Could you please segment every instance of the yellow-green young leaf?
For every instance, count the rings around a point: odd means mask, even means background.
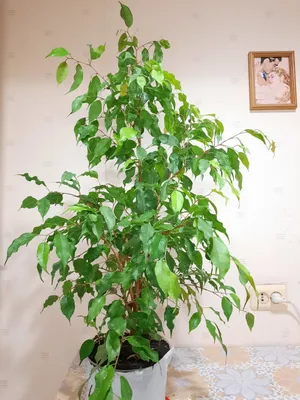
[[[212,246],[210,252],[210,258],[212,263],[216,266],[219,271],[219,275],[220,279],[224,277],[227,273],[230,267],[230,255],[227,247],[221,239],[217,237],[216,237],[212,239]]]
[[[120,376],[121,394],[123,400],[132,400],[132,390],[127,380],[124,376]]]
[[[101,208],[100,206],[100,211],[104,218],[108,228],[108,230],[112,230],[114,227],[116,222],[115,217],[111,208],[106,206],[102,206]]]
[[[238,156],[243,165],[248,169],[249,169],[249,162],[248,158],[245,153],[241,152],[240,153],[239,151]]]
[[[180,297],[181,291],[177,276],[172,272],[170,270],[166,261],[161,260],[156,263],[155,268],[155,273],[159,287],[160,287],[166,296],[170,296],[172,298],[176,300]]]
[[[37,257],[39,265],[46,271],[47,271],[47,267],[50,250],[50,247],[48,243],[47,242],[44,242],[40,243],[37,249]]]
[[[80,64],[77,64],[76,67],[76,71],[74,77],[74,81],[69,91],[69,93],[76,90],[79,87],[83,80],[83,70]]]
[[[224,314],[227,319],[228,322],[232,314],[233,310],[233,306],[230,300],[225,296],[223,296],[222,301],[222,307]]]
[[[139,76],[138,78],[137,76],[137,83],[142,89],[143,91],[146,84],[146,80],[143,76]]]
[[[88,315],[87,320],[88,318],[88,322],[90,322],[96,318],[100,313],[105,304],[106,299],[105,296],[98,296],[90,301],[89,306]]]
[[[251,313],[247,313],[246,315],[246,319],[248,327],[249,327],[250,331],[252,331],[254,324],[255,320],[255,316]]]
[[[201,313],[198,311],[191,316],[191,317],[189,321],[189,332],[190,332],[198,327],[201,321]]]
[[[128,28],[132,26],[133,22],[133,17],[130,9],[125,5],[120,2],[121,7],[120,14],[121,18],[123,19],[125,23]]]
[[[68,240],[66,236],[64,236],[61,232],[57,232],[55,235],[54,240],[53,242],[56,249],[56,253],[59,259],[60,259],[63,266],[67,266],[66,265],[71,255],[71,245]]]
[[[154,80],[160,84],[162,84],[164,80],[164,73],[162,71],[158,70],[159,71],[155,70],[152,70],[151,75]]]
[[[159,41],[160,44],[163,48],[168,49],[171,47],[171,46],[168,40],[163,39]]]
[[[69,53],[65,48],[59,47],[61,48],[56,48],[51,51],[46,57],[46,58],[51,57],[61,57],[68,56],[69,54]]]
[[[80,358],[80,362],[81,362],[91,354],[94,348],[94,346],[95,344],[93,339],[88,339],[82,344],[79,352]]]
[[[133,128],[129,127],[122,127],[120,131],[120,137],[121,141],[124,141],[128,139],[134,138],[136,137],[138,132]]]
[[[67,62],[62,62],[58,67],[57,69],[56,76],[57,83],[60,84],[67,78],[68,72],[68,66]]]
[[[75,309],[75,305],[74,298],[73,294],[68,294],[67,296],[63,296],[61,299],[60,303],[61,309],[62,312],[69,321],[74,313]]]
[[[98,118],[102,111],[102,104],[100,100],[97,100],[92,103],[89,110],[89,123],[91,123]]]
[[[30,209],[35,208],[37,205],[37,201],[38,203],[37,199],[31,196],[30,196],[26,198],[22,201],[21,208],[25,208]]]
[[[91,45],[90,48],[90,55],[92,60],[94,60],[100,58],[103,53],[104,53],[106,45],[101,45],[95,48],[94,49]]]
[[[177,191],[173,191],[171,195],[171,206],[175,213],[176,211],[176,213],[180,212],[183,206],[184,202],[184,198],[181,192]]]
[[[74,113],[78,111],[82,106],[82,105],[86,99],[86,95],[79,95],[81,96],[76,97],[72,103],[72,107],[71,107],[72,109],[71,113]]]

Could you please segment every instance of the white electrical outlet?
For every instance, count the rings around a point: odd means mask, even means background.
[[[272,303],[271,298],[272,293],[276,292],[280,293],[283,298],[286,298],[286,284],[268,284],[264,285],[255,285],[258,293],[258,298],[253,290],[251,293],[250,306],[253,311],[268,311],[277,309],[281,305],[277,305]]]

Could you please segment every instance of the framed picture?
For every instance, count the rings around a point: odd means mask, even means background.
[[[296,78],[295,75],[295,59],[293,51],[283,51],[281,52],[251,52],[248,54],[249,68],[249,78],[250,110],[289,110],[297,108]]]

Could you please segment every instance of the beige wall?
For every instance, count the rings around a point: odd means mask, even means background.
[[[274,160],[259,144],[248,141],[253,150],[251,171],[245,178],[245,186],[240,207],[233,199],[226,210],[221,204],[221,213],[231,235],[232,250],[252,271],[258,283],[271,282],[287,282],[288,296],[300,308],[299,288],[300,202],[299,182],[300,178],[300,116],[299,112],[272,112],[250,113],[248,104],[247,53],[251,50],[296,50],[296,69],[300,74],[300,33],[299,16],[300,8],[298,0],[247,1],[235,0],[184,0],[130,0],[139,34],[142,41],[157,38],[168,38],[173,45],[166,57],[165,65],[177,75],[191,99],[204,112],[216,112],[224,122],[228,136],[246,127],[260,128],[277,141],[278,151]],[[84,149],[76,147],[72,131],[73,119],[65,119],[70,109],[70,98],[64,95],[67,86],[58,89],[55,83],[56,60],[45,60],[44,56],[51,48],[62,45],[71,50],[79,58],[85,58],[88,43],[99,44],[107,42],[108,51],[99,66],[104,72],[115,65],[115,32],[121,25],[118,16],[118,2],[111,0],[2,0],[4,7],[1,26],[3,31],[1,38],[3,49],[0,60],[2,73],[1,146],[1,213],[0,236],[1,244],[0,263],[4,261],[4,250],[12,239],[40,221],[37,213],[29,210],[17,212],[23,198],[29,195],[39,196],[43,191],[15,175],[24,172],[35,174],[50,182],[56,181],[64,170],[82,172],[85,167]],[[34,247],[29,247],[14,257],[7,267],[0,270],[1,297],[0,320],[0,398],[4,400],[51,400],[82,339],[88,335],[78,318],[73,318],[71,328],[56,307],[40,315],[42,301],[52,292],[49,285],[41,283],[36,275]],[[290,314],[258,313],[255,331],[251,335],[237,315],[225,332],[225,341],[230,344],[287,344],[299,342],[300,327]],[[200,346],[211,342],[203,328],[188,337],[185,317],[181,316],[181,324],[174,334],[174,342],[178,345]],[[112,171],[103,171],[103,180],[113,177]],[[230,281],[237,281],[233,273]],[[206,298],[202,300],[206,305],[210,299]],[[199,191],[206,189],[199,184]]]

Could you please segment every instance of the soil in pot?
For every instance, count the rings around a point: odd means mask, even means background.
[[[144,369],[156,364],[152,361],[145,361],[140,359],[137,354],[133,352],[132,347],[127,341],[122,343],[120,354],[117,365],[116,369],[126,371]],[[150,345],[151,349],[156,350],[159,355],[159,361],[167,354],[170,349],[170,345],[163,339],[159,341],[155,340],[150,340]],[[94,363],[96,363],[95,358],[97,351],[99,345],[103,344],[103,340],[95,340],[95,345],[93,350],[89,358]]]

